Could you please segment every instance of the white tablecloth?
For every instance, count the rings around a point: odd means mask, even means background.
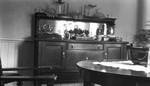
[[[114,61],[110,62],[93,62],[93,64],[99,64],[105,66],[116,67],[114,68],[127,69],[137,71],[144,71],[146,73],[150,73],[150,67],[146,67],[142,65],[135,65],[131,62],[133,61]]]

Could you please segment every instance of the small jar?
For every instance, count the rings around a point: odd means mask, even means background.
[[[108,36],[104,36],[103,39],[103,41],[109,41],[109,37]]]

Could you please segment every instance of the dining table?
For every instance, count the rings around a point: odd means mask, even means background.
[[[81,77],[83,80],[83,86],[94,86],[94,84],[97,84],[101,86],[150,86],[150,68],[149,66],[141,65],[136,65],[132,63],[133,62],[129,60],[125,61],[103,61],[87,60],[83,60],[85,61],[80,61],[76,63],[77,66],[79,70],[79,73]]]

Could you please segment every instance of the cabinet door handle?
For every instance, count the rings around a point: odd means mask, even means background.
[[[107,61],[108,57],[107,58],[108,54],[106,52],[105,54],[105,58]]]
[[[65,52],[63,52],[63,59],[65,59]]]
[[[98,45],[98,51],[100,49],[100,45]]]

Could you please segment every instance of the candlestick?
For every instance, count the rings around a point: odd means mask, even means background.
[[[107,35],[107,26],[108,25],[104,24],[104,35]]]

